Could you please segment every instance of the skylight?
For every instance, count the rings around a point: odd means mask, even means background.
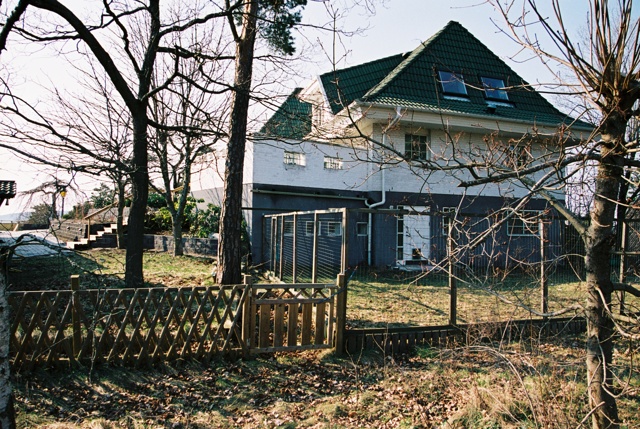
[[[455,73],[453,72],[439,71],[439,76],[442,87],[444,94],[456,95],[460,96],[460,95],[464,96],[468,95],[462,74]]]
[[[481,79],[485,93],[487,99],[503,101],[509,101],[508,95],[505,89],[504,81],[502,79],[483,77]]]

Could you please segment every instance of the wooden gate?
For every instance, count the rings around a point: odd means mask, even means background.
[[[255,353],[332,348],[334,344],[334,326],[336,309],[335,298],[338,292],[338,287],[334,284],[276,284],[272,285],[252,285],[250,298],[246,303],[246,308],[250,317],[244,319],[243,331],[251,333],[245,336],[250,353]]]

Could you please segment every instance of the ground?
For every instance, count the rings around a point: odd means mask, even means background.
[[[17,377],[16,390],[19,427],[56,428],[224,428],[555,428],[578,427],[582,418],[587,415],[585,392],[582,375],[584,347],[579,338],[564,338],[538,344],[476,344],[447,349],[419,348],[414,354],[392,357],[373,352],[339,358],[328,352],[311,352],[262,356],[252,360],[214,363],[206,366],[193,363],[141,370],[107,367],[66,371],[45,371]],[[629,383],[619,397],[621,415],[627,428],[640,428],[640,383],[638,370],[627,373]],[[618,359],[628,359],[630,355],[620,355]]]
[[[206,365],[193,362],[176,362],[155,368],[131,369],[104,365],[93,368],[40,368],[37,372],[14,374],[19,427],[50,428],[251,428],[577,428],[588,415],[584,370],[585,350],[582,336],[524,340],[518,343],[483,343],[468,337],[467,342],[444,349],[421,347],[409,355],[387,356],[375,350],[344,357],[335,356],[331,351],[258,356],[252,360],[218,361]],[[437,317],[446,318],[447,289],[443,285],[353,277],[349,293],[349,323],[353,326],[389,326],[395,323],[413,325]],[[123,251],[98,250],[87,253],[15,260],[9,271],[11,289],[68,289],[70,274],[81,274],[81,287],[122,287]],[[147,252],[145,256],[146,281],[150,285],[212,285],[210,260]],[[640,372],[635,365],[639,348],[619,340],[615,356],[616,372],[620,377],[618,401],[624,428],[640,428]],[[466,321],[494,313],[495,297],[468,290]],[[517,284],[502,284],[524,302],[536,293],[538,288]],[[575,295],[580,284],[557,284],[551,289],[559,301]]]

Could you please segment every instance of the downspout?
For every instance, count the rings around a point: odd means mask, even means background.
[[[370,209],[382,206],[386,201],[386,179],[384,163],[380,161],[381,183],[381,191],[382,195],[380,201],[375,203],[370,203],[365,200],[365,205]],[[367,248],[367,262],[370,267],[372,264],[372,221],[373,217],[371,211],[368,215]],[[387,141],[387,135],[390,129],[395,126],[402,116],[401,110],[401,106],[396,106],[396,114],[389,124],[382,132],[382,144],[383,148],[386,147]]]

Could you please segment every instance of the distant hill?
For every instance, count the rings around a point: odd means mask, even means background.
[[[31,213],[29,212],[25,212],[23,213],[14,213],[0,214],[0,222],[14,222],[21,221],[19,220],[25,221],[29,218]]]

